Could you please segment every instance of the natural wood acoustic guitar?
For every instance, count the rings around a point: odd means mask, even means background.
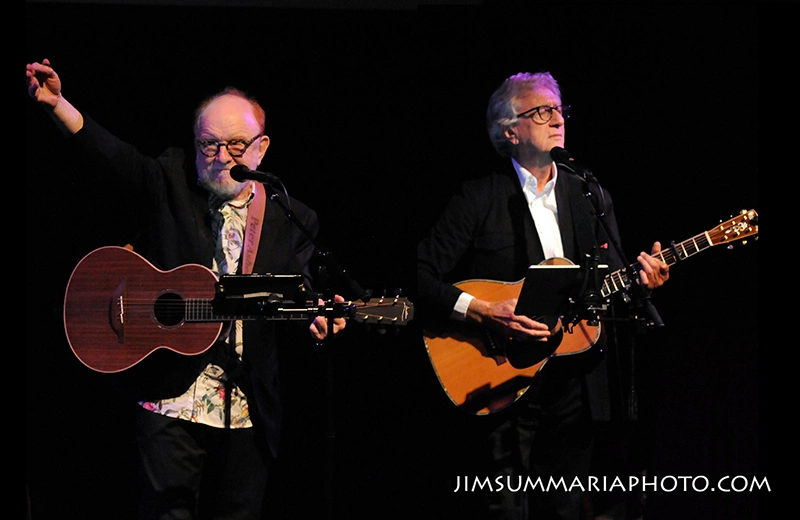
[[[522,366],[509,360],[507,349],[513,342],[484,327],[452,320],[441,329],[428,328],[424,332],[424,341],[430,361],[441,385],[450,400],[461,409],[474,415],[486,415],[500,411],[518,400],[529,388],[535,377],[552,357],[581,354],[602,340],[603,334],[602,320],[593,325],[587,320],[570,323],[561,323],[562,316],[533,317],[553,324],[555,342],[527,344],[540,351],[532,363]],[[664,249],[656,257],[670,266],[713,246],[729,244],[758,234],[757,215],[755,210],[743,210],[740,214],[694,237]],[[488,280],[466,280],[454,285],[482,300],[499,301],[519,297],[523,281],[507,282]],[[631,282],[625,268],[605,275],[601,290],[603,299],[630,286]],[[566,259],[552,259],[548,262],[572,263]]]

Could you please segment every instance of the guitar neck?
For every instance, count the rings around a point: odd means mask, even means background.
[[[678,244],[674,244],[669,248],[660,252],[654,256],[664,262],[669,266],[697,254],[713,245],[710,241],[706,233],[702,233]],[[627,272],[638,272],[642,267],[640,263],[636,262],[625,269],[621,269],[609,274],[605,277],[601,291],[602,296],[606,297],[621,290],[630,288],[632,282]]]
[[[318,316],[345,318],[368,324],[397,326],[406,324],[413,319],[413,304],[403,297],[376,297],[364,302],[330,302],[314,306],[309,302],[303,304],[281,301],[255,301],[237,300],[230,305],[231,309],[247,309],[247,312],[238,312],[221,313],[214,310],[213,300],[193,298],[183,299],[180,304],[185,322],[212,322],[246,320],[310,320]],[[159,315],[158,302],[155,315]],[[174,302],[170,302],[167,306],[174,307]]]
[[[670,266],[694,255],[713,246],[725,243],[729,244],[758,234],[758,215],[756,211],[752,210],[742,210],[738,216],[733,217],[716,227],[697,235],[678,244],[674,244],[654,256],[658,258]],[[627,273],[637,273],[643,267],[637,262],[625,269],[621,269],[606,276],[601,291],[602,296],[606,297],[618,291],[629,288],[632,282]]]
[[[263,305],[259,312],[235,313],[219,313],[214,310],[213,300],[205,299],[187,299],[183,301],[186,322],[206,322],[264,320],[309,320],[317,316],[333,314],[334,317],[343,317],[352,315],[356,306],[351,302],[333,304],[332,306],[292,305],[287,305],[282,302]]]

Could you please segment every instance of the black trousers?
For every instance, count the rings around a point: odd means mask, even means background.
[[[470,449],[465,452],[465,465],[460,466],[463,472],[462,487],[452,495],[458,507],[469,511],[473,518],[484,520],[579,520],[583,513],[583,490],[574,484],[576,477],[585,487],[592,460],[593,426],[583,377],[560,371],[556,365],[553,370],[539,374],[540,380],[520,400],[498,414],[476,418],[468,428]],[[484,483],[483,487],[474,484],[476,478]]]
[[[268,471],[268,457],[265,443],[257,438],[259,432],[255,428],[237,429],[222,429],[167,417],[140,408],[136,413],[136,428],[142,486],[140,516],[141,520],[204,519],[224,520],[257,520],[261,518]]]

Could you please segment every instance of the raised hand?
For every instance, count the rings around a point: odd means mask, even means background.
[[[61,81],[57,74],[51,66],[49,59],[45,58],[42,63],[34,62],[26,65],[26,77],[28,93],[35,100],[42,104],[55,108],[58,104],[61,97]]]

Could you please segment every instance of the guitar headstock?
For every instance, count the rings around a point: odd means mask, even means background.
[[[740,214],[726,221],[711,229],[707,233],[712,245],[718,245],[726,243],[730,243],[750,237],[758,234],[758,215],[756,211],[752,210],[742,210]]]
[[[384,326],[400,326],[405,325],[413,319],[413,304],[403,297],[379,297],[372,298],[366,302],[353,302],[351,319],[360,323],[374,324]]]

